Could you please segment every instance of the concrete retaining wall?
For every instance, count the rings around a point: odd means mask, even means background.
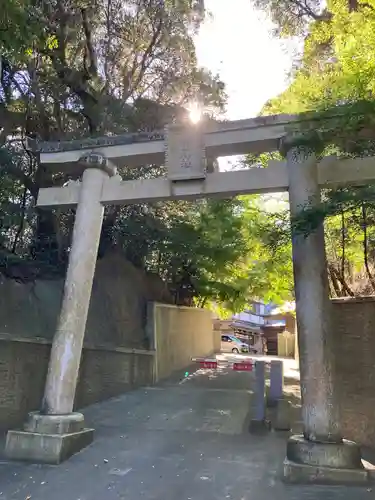
[[[0,429],[6,429],[19,426],[24,422],[28,412],[40,408],[48,364],[50,349],[50,343],[47,339],[35,338],[20,338],[3,334],[0,337]],[[134,387],[152,384],[153,380],[153,374],[154,352],[148,351],[136,350],[103,346],[87,346],[83,349],[75,406],[79,408],[120,394]]]
[[[147,302],[151,301],[171,303],[171,299],[166,286],[159,277],[136,268],[121,256],[123,255],[113,252],[97,262],[85,334],[85,341],[96,345],[109,344],[116,346],[140,348],[149,348],[145,343],[145,333]],[[64,280],[38,280],[32,283],[24,284],[0,276],[0,332],[22,337],[41,337],[52,341],[61,304]]]
[[[212,354],[215,350],[215,339],[212,328],[212,319],[210,311],[185,307],[172,306],[150,302],[148,322],[141,338],[148,338],[151,345],[151,350],[118,347],[108,344],[99,344],[85,343],[80,368],[79,380],[76,394],[75,407],[78,408],[116,396],[136,387],[150,385],[159,379],[163,379],[172,373],[191,364],[191,357]],[[19,426],[24,422],[28,412],[39,409],[42,399],[49,359],[51,340],[39,337],[24,337],[11,334],[0,334],[0,430]]]
[[[214,345],[214,352],[217,353],[221,351],[221,340],[222,332],[214,329],[213,333],[214,337],[214,341],[213,339]]]
[[[282,333],[279,333],[277,337],[278,347],[277,346],[278,352],[278,356],[285,357],[289,357],[293,358],[295,353],[295,334],[290,333],[286,331]]]
[[[335,347],[336,357],[336,373],[335,382],[339,393],[341,422],[345,437],[356,441],[360,444],[375,447],[375,297],[339,299],[333,300],[333,330],[336,337]]]
[[[156,351],[155,370],[155,379],[159,380],[167,377],[175,371],[191,365],[191,358],[195,356],[204,356],[212,354],[217,348],[217,344],[213,330],[212,313],[208,310],[195,308],[171,306],[163,304],[154,303],[149,305],[148,318],[148,334],[151,339],[151,346],[153,343]]]
[[[341,426],[345,438],[353,440],[362,445],[375,448],[375,314],[375,296],[369,297],[332,299],[333,308],[332,329],[335,336],[335,364],[334,381],[339,398]],[[296,359],[298,359],[298,343],[296,334]]]

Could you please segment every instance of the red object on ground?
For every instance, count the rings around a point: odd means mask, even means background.
[[[240,362],[229,363],[231,362],[224,363],[223,367],[224,366],[230,367],[231,366],[233,370],[238,371],[252,371],[254,366],[254,361],[238,361]],[[218,361],[213,358],[192,358],[192,361],[199,363],[200,367],[206,369],[218,369]]]
[[[253,369],[253,363],[249,362],[237,362],[233,363],[233,370],[238,371],[252,371]]]
[[[201,368],[213,369],[217,369],[217,362],[215,361],[200,361],[200,364]]]

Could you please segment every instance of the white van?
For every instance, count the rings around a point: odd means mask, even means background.
[[[249,351],[249,346],[236,337],[232,335],[222,335],[221,338],[221,351],[224,352],[240,353],[240,352],[244,353],[248,353]]]

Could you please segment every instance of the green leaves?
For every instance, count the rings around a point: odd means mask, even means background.
[[[359,2],[357,10],[350,12],[348,1],[341,0],[328,3],[329,18],[325,20],[316,20],[312,18],[306,39],[302,61],[295,72],[293,81],[285,93],[270,102],[267,107],[267,112],[300,112],[319,109],[326,109],[330,107],[350,103],[358,99],[371,101],[374,95],[375,57],[375,10],[369,7],[372,3]]]
[[[46,43],[46,47],[50,50],[52,50],[58,48],[58,41],[56,35],[49,35],[47,38]]]
[[[307,7],[311,7],[314,3],[304,2],[273,2],[269,0],[259,0],[258,4],[267,4],[273,17],[279,24],[281,32],[288,33],[298,33],[304,37],[304,51],[301,60],[296,63],[291,84],[285,92],[268,102],[263,111],[267,113],[293,113],[314,112],[319,135],[318,143],[309,136],[308,127],[300,126],[299,131],[302,136],[302,144],[307,144],[319,154],[332,154],[356,156],[375,154],[375,0],[352,2],[345,0],[327,0],[326,10],[319,13],[316,9],[301,21],[296,16],[296,5],[301,13]],[[375,241],[375,199],[373,185],[326,191],[322,192],[322,202],[316,207],[305,206],[298,217],[290,223],[287,213],[278,214],[268,230],[270,244],[277,254],[287,243],[291,231],[306,236],[316,229],[318,225],[324,223],[331,292],[333,296],[354,295],[361,293],[374,293]]]
[[[25,56],[29,57],[32,50],[33,44],[37,42],[42,33],[42,27],[40,21],[40,16],[36,5],[29,0],[8,0],[2,4],[2,14],[0,20],[0,51],[1,55],[14,60],[19,59],[23,60]]]
[[[26,134],[45,140],[58,140],[83,137],[92,134],[114,134],[129,131],[161,129],[169,122],[184,115],[184,105],[197,98],[211,115],[222,109],[225,101],[224,86],[218,77],[198,66],[193,41],[193,34],[205,16],[201,0],[172,2],[123,0],[91,2],[84,0],[55,1],[25,0],[8,0],[4,2],[0,23],[0,53],[2,60],[0,79],[0,142],[7,144],[8,139],[20,138],[16,148],[10,148],[11,158],[1,166],[0,193],[0,236],[7,249],[35,258],[35,248],[48,259],[52,240],[55,254],[65,258],[73,221],[72,215],[44,212],[43,217],[32,210],[40,186],[62,185],[70,177],[65,174],[52,174],[37,163],[37,159],[24,150],[22,140]],[[196,204],[161,203],[151,206],[108,207],[103,230],[101,251],[107,251],[113,244],[122,247],[125,255],[137,265],[159,271],[167,281],[172,281],[188,263],[192,270],[195,265],[191,257],[203,253],[202,246],[205,237],[197,228],[200,206]],[[163,167],[146,166],[139,169],[122,168],[121,174],[126,178],[149,178],[164,174]],[[220,246],[216,241],[213,259],[221,259]],[[216,266],[205,257],[205,263],[211,270]],[[13,205],[18,203],[20,208],[17,219]],[[191,240],[193,246],[187,246],[186,238]]]

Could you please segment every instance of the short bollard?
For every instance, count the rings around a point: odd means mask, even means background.
[[[267,399],[267,407],[275,407],[278,403],[279,400],[283,398],[284,380],[283,366],[283,362],[278,360],[272,360],[270,364],[270,386]]]
[[[291,428],[291,404],[289,400],[285,399],[280,399],[277,403],[275,419],[273,426],[274,430],[279,431],[289,431]]]
[[[255,380],[254,395],[252,411],[252,416],[249,428],[250,432],[257,432],[266,430],[270,428],[270,423],[266,419],[266,412],[265,389],[265,361],[257,361],[255,365]]]

